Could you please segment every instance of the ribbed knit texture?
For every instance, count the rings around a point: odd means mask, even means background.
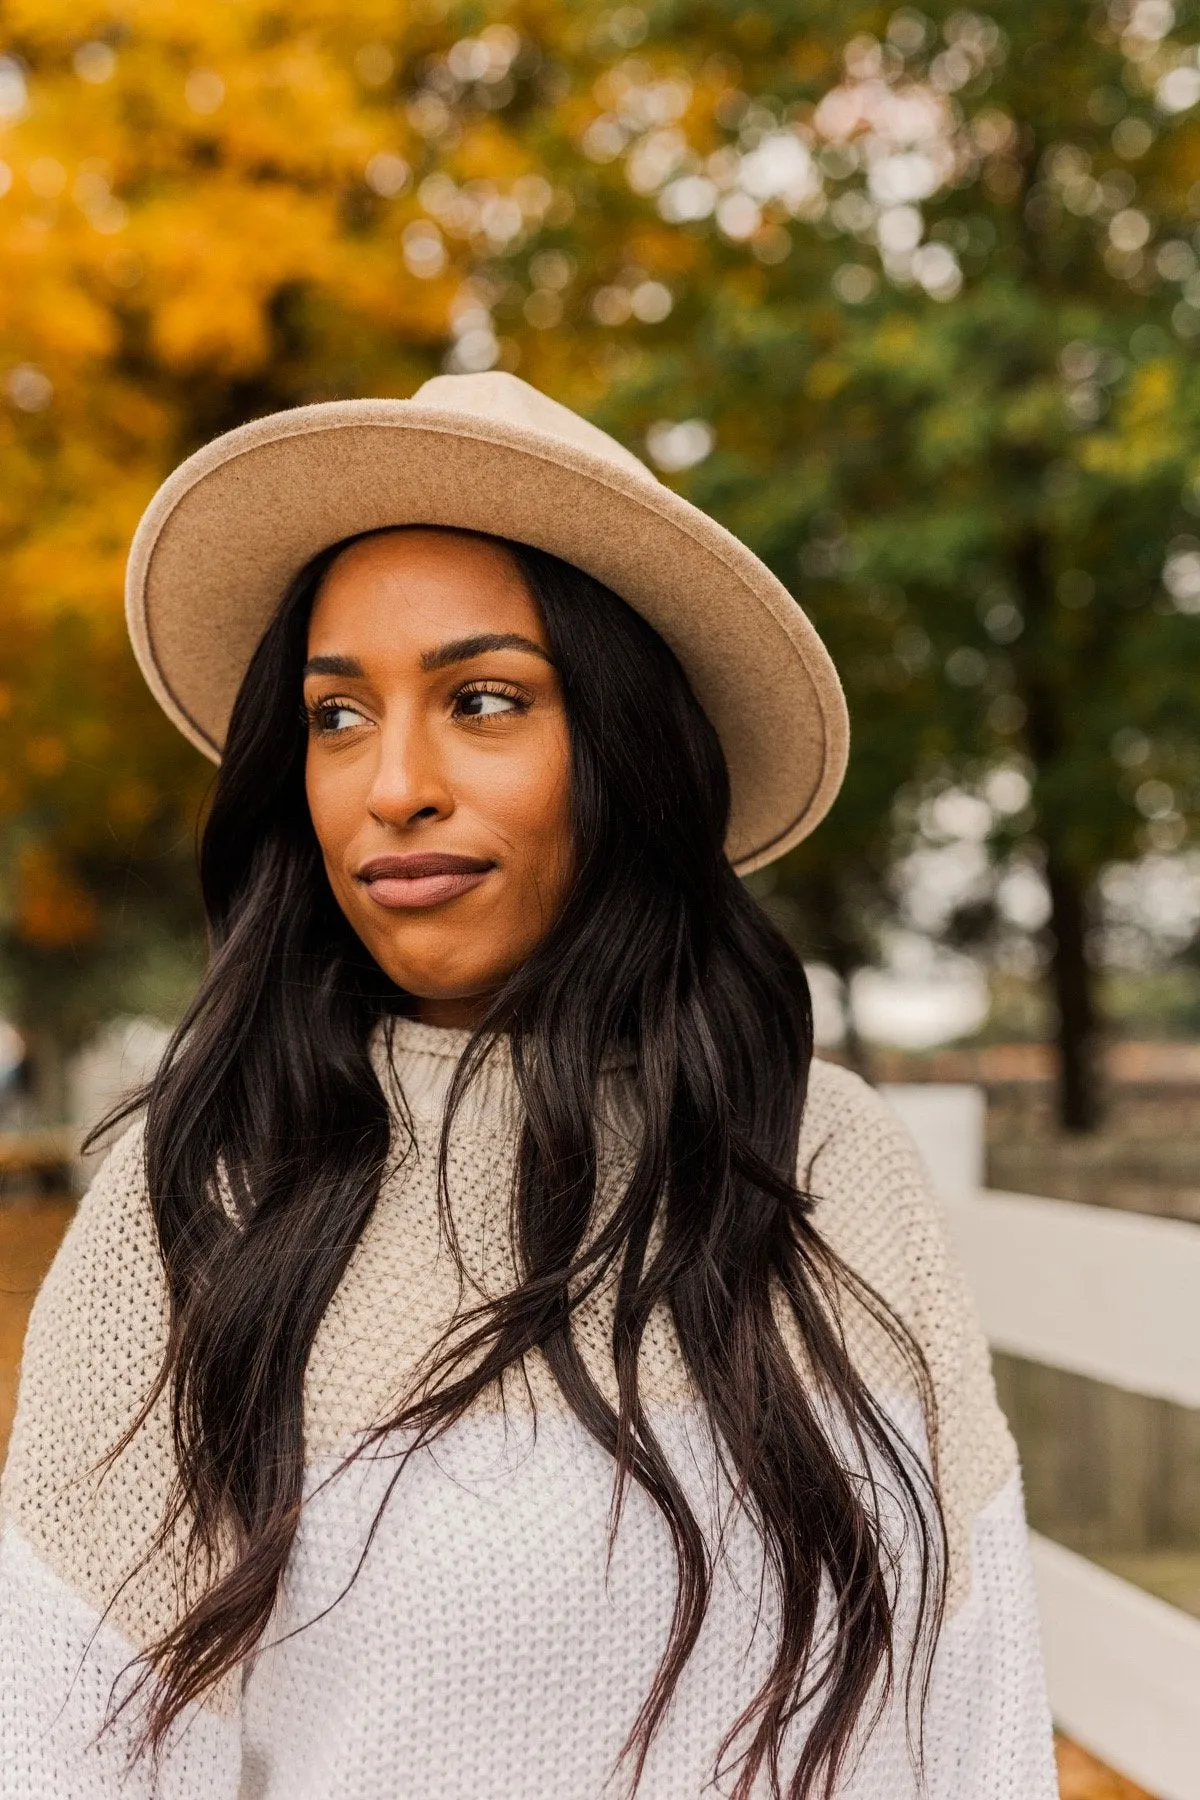
[[[607,1563],[611,1463],[569,1414],[540,1357],[528,1360],[537,1431],[517,1381],[405,1466],[357,1579],[347,1588],[403,1444],[393,1440],[338,1474],[339,1458],[394,1409],[459,1305],[505,1290],[514,1273],[506,1226],[517,1106],[505,1052],[495,1053],[452,1134],[447,1179],[466,1292],[439,1229],[435,1175],[442,1102],[465,1035],[402,1024],[392,1058],[416,1131],[416,1148],[393,1172],[316,1339],[306,1381],[307,1500],[275,1616],[260,1655],[177,1730],[156,1789],[144,1766],[122,1787],[120,1729],[91,1745],[119,1670],[179,1615],[174,1561],[164,1556],[126,1582],[158,1526],[173,1474],[166,1405],[161,1403],[102,1481],[90,1471],[136,1414],[160,1361],[167,1321],[163,1277],[145,1194],[140,1130],[122,1139],[84,1199],[32,1311],[10,1457],[0,1492],[0,1797],[12,1800],[105,1800],[111,1794],[193,1800],[598,1800],[624,1792],[617,1756],[648,1689],[669,1628],[676,1569],[661,1516],[635,1488]],[[1052,1800],[1055,1784],[1015,1451],[995,1401],[985,1345],[912,1140],[881,1100],[852,1074],[815,1063],[800,1147],[800,1174],[827,1240],[910,1324],[929,1362],[939,1406],[938,1469],[950,1540],[948,1616],[937,1651],[925,1738],[930,1800]],[[719,1743],[769,1669],[773,1602],[755,1531],[743,1516],[728,1522],[709,1617],[647,1763],[642,1800],[687,1800],[731,1790],[732,1774],[712,1784]],[[728,1500],[666,1314],[652,1320],[643,1355],[642,1387],[667,1452],[715,1538]],[[848,1800],[905,1800],[919,1793],[899,1703],[866,1742],[839,1791]],[[877,1327],[849,1303],[845,1323],[855,1360],[895,1423],[920,1445],[925,1423],[899,1360]],[[619,1183],[629,1123],[619,1070],[605,1085],[605,1199]],[[577,1321],[584,1357],[610,1395],[609,1295],[597,1295]]]

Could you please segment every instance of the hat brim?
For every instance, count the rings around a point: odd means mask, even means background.
[[[788,591],[744,544],[673,490],[608,458],[526,427],[408,401],[358,399],[307,406],[253,421],[208,444],[176,469],[156,494],[135,532],[127,573],[126,610],[135,655],[155,696],[185,736],[213,761],[219,760],[232,706],[247,665],[288,584],[313,555],[344,536],[391,525],[453,526],[508,537],[546,550],[596,576],[643,615],[674,650],[723,745],[733,792],[727,855],[742,874],[778,857],[812,830],[833,803],[844,773],[849,740],[846,707],[835,669],[815,630]]]

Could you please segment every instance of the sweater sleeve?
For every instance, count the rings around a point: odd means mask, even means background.
[[[143,1183],[141,1129],[135,1128],[115,1146],[83,1199],[34,1304],[22,1359],[16,1417],[0,1497],[0,1800],[199,1800],[234,1800],[240,1777],[239,1693],[231,1685],[177,1721],[156,1773],[147,1755],[127,1767],[141,1719],[134,1702],[104,1731],[105,1719],[133,1682],[136,1658],[176,1620],[178,1603],[169,1554],[149,1555],[174,1477],[169,1422],[161,1404],[105,1472],[103,1461],[135,1418],[151,1388],[166,1338],[166,1289]]]
[[[910,1134],[882,1098],[849,1071],[818,1062],[814,1069],[801,1145],[799,1181],[815,1201],[815,1220],[834,1251],[883,1298],[908,1328],[925,1358],[935,1403],[936,1479],[947,1531],[946,1611],[934,1657],[925,1726],[925,1768],[929,1800],[1055,1800],[1058,1790],[1017,1452],[996,1398],[987,1344],[948,1232],[944,1214]],[[881,1403],[912,1436],[911,1421],[921,1415],[901,1361],[869,1317],[850,1310],[846,1335],[857,1365]]]

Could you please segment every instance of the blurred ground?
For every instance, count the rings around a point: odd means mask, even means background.
[[[15,1400],[19,1356],[30,1307],[73,1209],[67,1199],[44,1199],[0,1205],[0,1462],[6,1450]]]
[[[1051,1095],[1045,1085],[1012,1083],[989,1092],[987,1161],[989,1185],[1008,1191],[1038,1193],[1063,1199],[1200,1222],[1200,1085],[1181,1082],[1122,1083],[1113,1087],[1108,1115],[1100,1132],[1084,1135],[1061,1133],[1054,1124]]]
[[[31,1304],[73,1210],[70,1200],[43,1199],[0,1205],[0,1464],[5,1452],[12,1421],[20,1349]],[[1058,1747],[1061,1800],[1153,1800],[1144,1791],[1107,1770],[1074,1745],[1060,1740]]]
[[[1061,1800],[1153,1800],[1143,1789],[1106,1769],[1076,1745],[1060,1739],[1058,1743],[1058,1765]]]

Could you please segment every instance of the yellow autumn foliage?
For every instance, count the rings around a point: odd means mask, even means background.
[[[89,894],[47,845],[30,845],[18,857],[16,875],[15,924],[18,939],[31,948],[46,951],[82,948],[96,935],[99,922],[97,909]]]
[[[10,865],[0,883],[0,935],[47,952],[94,942],[106,904],[187,904],[193,821],[212,771],[167,725],[144,689],[124,638],[122,594],[126,548],[142,509],[165,473],[202,441],[256,413],[350,393],[408,394],[442,366],[456,315],[503,290],[505,240],[571,242],[568,272],[591,260],[601,281],[630,266],[674,282],[696,265],[697,245],[641,209],[597,207],[582,218],[553,172],[597,111],[594,80],[622,56],[612,43],[594,44],[599,14],[530,0],[459,13],[444,0],[291,0],[285,13],[271,0],[105,0],[0,0],[0,541],[6,630],[0,635],[0,846]],[[600,397],[622,354],[586,321],[569,331],[538,330],[520,320],[497,359],[583,407]],[[513,106],[508,68],[519,51],[523,99]],[[450,112],[441,97],[454,85],[469,101]]]
[[[355,394],[408,394],[441,367],[499,366],[519,373],[636,442],[657,421],[703,416],[726,458],[705,501],[792,580],[818,513],[842,522],[848,571],[861,536],[893,582],[928,604],[924,682],[985,631],[972,600],[978,561],[1021,539],[1021,522],[1066,534],[1049,561],[1079,559],[1063,495],[1077,474],[1131,487],[1196,466],[1194,412],[1178,373],[1200,334],[1200,267],[1177,293],[1186,333],[1155,348],[1131,350],[1089,419],[1064,413],[1063,344],[1126,344],[1158,276],[1130,288],[1109,273],[1105,215],[1064,210],[1056,233],[1015,230],[1020,178],[1008,151],[980,152],[930,205],[928,250],[960,272],[962,297],[943,306],[873,240],[876,172],[831,141],[813,153],[830,205],[818,218],[760,174],[759,198],[730,190],[729,157],[811,120],[822,94],[848,80],[847,39],[885,25],[853,7],[812,7],[793,31],[767,8],[674,9],[662,39],[637,6],[566,6],[555,0],[211,0],[0,0],[0,549],[5,604],[0,646],[0,845],[21,844],[20,877],[0,886],[0,930],[77,944],[87,908],[126,907],[125,867],[138,863],[138,895],[188,892],[192,824],[212,771],[160,717],[123,638],[122,581],[127,544],[145,503],[172,466],[217,433],[274,409]],[[837,841],[870,844],[914,756],[917,679],[887,613],[846,604],[842,587],[806,576],[806,598],[860,691],[859,751]],[[973,119],[977,149],[1028,117],[1051,147],[1067,130],[1033,63],[1014,56],[1001,88],[939,95],[945,118]],[[1200,131],[1179,126],[1168,153],[1137,164],[1147,224],[1186,215],[1200,189]],[[1081,120],[1102,53],[1084,14],[1054,54]],[[710,191],[692,212],[663,205],[677,165]],[[1092,233],[1095,255],[1056,272],[1059,237]],[[930,557],[909,526],[931,503],[946,512]],[[1080,120],[1099,174],[1124,157]],[[963,718],[969,699],[952,681],[929,716]],[[837,283],[849,265],[876,300],[858,306]],[[450,362],[474,332],[486,340],[481,362]],[[980,665],[999,671],[1002,654],[980,638]],[[933,565],[957,568],[945,591],[929,584]],[[633,179],[643,153],[669,173]],[[730,197],[749,225],[721,224]],[[983,523],[1009,524],[987,550]],[[923,151],[901,154],[910,180]]]
[[[179,0],[124,0],[99,8],[53,0],[10,0],[0,8],[0,54],[25,82],[26,101],[0,109],[0,528],[7,628],[0,642],[0,819],[46,840],[22,851],[9,912],[19,934],[44,946],[75,940],[95,922],[72,866],[130,855],[131,837],[156,818],[186,844],[189,815],[209,773],[158,717],[133,668],[122,626],[122,567],[133,526],[158,481],[197,442],[252,412],[346,391],[408,392],[437,367],[455,287],[452,245],[444,274],[417,278],[405,264],[403,227],[420,212],[408,173],[431,159],[388,74],[456,41],[440,7],[301,1],[286,13],[264,3],[196,7]],[[457,175],[507,181],[530,167],[529,154],[486,114],[457,147]],[[366,179],[373,156],[387,159],[375,188]]]

